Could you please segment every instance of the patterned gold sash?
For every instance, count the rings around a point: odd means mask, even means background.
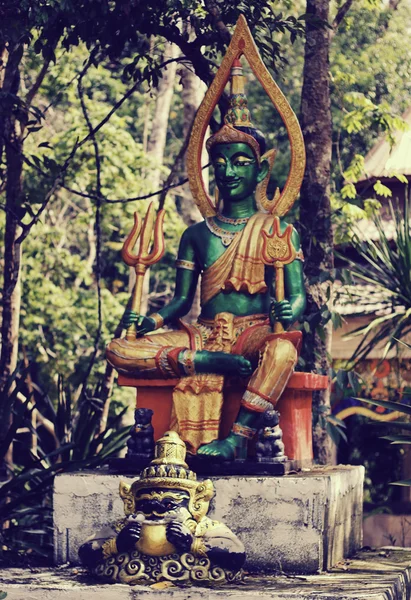
[[[264,227],[268,232],[273,221],[273,216],[262,213],[256,213],[249,220],[243,231],[235,237],[226,251],[208,268],[202,273],[201,290],[201,301],[202,307],[222,290],[244,291],[251,294],[264,293],[268,290],[265,281],[265,267],[261,256],[262,238],[261,231]]]

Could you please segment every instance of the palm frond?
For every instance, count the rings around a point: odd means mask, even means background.
[[[363,360],[378,346],[382,345],[381,359],[385,358],[391,350],[397,347],[411,330],[411,231],[409,218],[410,214],[410,194],[402,212],[398,204],[395,208],[390,202],[390,211],[394,226],[395,235],[393,239],[389,239],[384,229],[384,223],[380,215],[375,216],[373,220],[378,234],[377,241],[364,239],[360,231],[353,232],[352,245],[359,260],[346,257],[340,252],[336,255],[343,260],[349,269],[351,275],[359,284],[362,282],[380,291],[381,295],[379,302],[379,313],[374,316],[369,323],[350,332],[346,337],[363,336],[354,353],[351,360],[355,364]]]

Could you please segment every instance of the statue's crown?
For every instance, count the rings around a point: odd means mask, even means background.
[[[185,461],[186,453],[186,446],[177,433],[173,431],[168,431],[156,442],[154,458],[149,465],[142,471],[140,481],[141,483],[154,478],[163,478],[163,477],[183,480],[196,481],[196,474],[189,469]]]
[[[255,129],[251,119],[251,114],[248,105],[248,101],[245,92],[245,79],[242,66],[240,61],[237,57],[232,65],[230,79],[230,87],[229,108],[224,118],[224,125],[218,132],[210,137],[205,144],[208,152],[217,144],[232,143],[244,143],[251,147],[258,160],[261,158],[261,152],[260,145],[254,137],[245,132],[238,129],[240,127],[251,130]]]
[[[199,521],[207,512],[210,501],[214,494],[214,488],[211,480],[197,481],[196,474],[189,469],[185,461],[186,451],[185,445],[176,432],[168,431],[156,442],[155,456],[148,467],[143,470],[140,478],[131,485],[120,481],[120,495],[123,500],[125,514],[129,515],[135,513],[135,499],[141,490],[150,490],[163,489],[175,491],[179,490],[187,492],[190,498],[188,510],[195,520]]]
[[[244,77],[242,65],[239,59],[236,58],[231,69],[230,90],[229,107],[224,119],[225,124],[234,126],[235,127],[249,127],[253,128],[254,126],[251,120],[251,115],[248,106],[248,101],[245,92],[245,77]]]

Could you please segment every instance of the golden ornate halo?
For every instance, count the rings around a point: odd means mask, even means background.
[[[230,76],[231,68],[235,60],[244,55],[251,68],[280,115],[286,127],[291,147],[291,160],[290,169],[287,181],[281,194],[277,191],[271,202],[266,196],[268,177],[264,180],[257,190],[257,203],[266,211],[278,216],[282,216],[286,214],[293,204],[300,190],[305,168],[305,149],[302,133],[296,116],[284,95],[271,76],[260,56],[244,16],[240,15],[231,41],[219,69],[198,110],[193,126],[187,153],[187,170],[190,188],[195,202],[204,218],[216,215],[217,210],[214,203],[207,193],[202,175],[201,158],[205,135],[213,112]]]

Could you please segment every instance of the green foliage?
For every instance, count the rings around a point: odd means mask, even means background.
[[[33,379],[49,391],[52,398],[56,398],[56,373],[61,373],[75,390],[82,382],[91,356],[98,327],[95,260],[97,236],[94,226],[96,165],[92,143],[88,142],[78,150],[65,175],[65,187],[90,195],[82,198],[64,188],[59,190],[48,205],[41,220],[25,243],[22,265],[23,291],[21,318],[21,342],[33,366]],[[81,45],[70,53],[70,61],[64,61],[63,49],[56,49],[56,60],[41,90],[40,104],[54,105],[46,126],[31,133],[26,139],[26,148],[31,164],[25,164],[24,175],[25,209],[35,212],[47,192],[52,172],[50,164],[61,165],[79,138],[83,139],[88,133],[72,73],[81,69],[87,54],[86,48]],[[157,165],[143,149],[142,139],[144,96],[136,94],[135,101],[119,109],[95,136],[99,145],[102,194],[110,198],[125,198],[137,196],[153,191],[150,179]],[[143,215],[148,207],[147,202],[133,203],[103,203],[100,233],[101,245],[101,295],[103,311],[102,332],[95,368],[89,382],[94,385],[104,369],[104,348],[116,329],[129,298],[128,286],[129,270],[120,259],[121,246],[133,223],[132,215],[136,209]],[[98,123],[112,109],[112,103],[126,92],[128,86],[107,62],[97,69],[91,68],[84,79],[85,100],[93,123]],[[170,282],[173,277],[172,264],[184,225],[175,210],[173,202],[167,200],[166,240],[167,252],[163,262],[151,271],[155,307],[171,295]],[[27,78],[34,79],[37,56],[30,52],[27,57]],[[130,400],[130,390],[118,390],[117,399]]]
[[[321,428],[326,431],[329,436],[337,447],[342,440],[346,442],[347,440],[346,431],[345,433],[346,426],[344,422],[333,415],[329,413],[329,407],[325,406],[319,406],[318,409],[319,413],[318,418],[318,423]]]
[[[406,395],[403,402],[395,402],[361,398],[357,398],[358,400],[393,411],[402,413],[404,420],[400,420],[392,421],[387,424],[387,428],[393,428],[399,430],[401,433],[386,434],[380,438],[388,441],[394,446],[399,445],[406,445],[411,444],[411,424],[409,420],[411,413],[411,407],[408,403],[410,398]],[[411,479],[396,481],[392,485],[407,487],[411,486]]]
[[[102,406],[98,387],[92,394],[85,390],[76,404],[72,403],[70,388],[63,385],[61,378],[58,384],[58,403],[56,409],[47,395],[37,385],[29,392],[27,381],[29,370],[18,370],[13,375],[5,392],[4,401],[0,403],[1,411],[0,418],[7,419],[9,414],[13,414],[13,421],[0,448],[0,460],[4,458],[12,442],[14,446],[15,465],[9,479],[0,486],[0,561],[14,561],[29,552],[32,557],[50,558],[52,546],[52,512],[51,495],[54,476],[59,473],[97,467],[116,454],[124,445],[129,433],[129,427],[118,427],[124,411],[111,419],[106,429],[100,433],[99,428]]]
[[[409,216],[409,200],[405,203],[404,214],[398,207],[395,211],[391,204],[391,214],[395,230],[394,240],[388,239],[381,216],[374,216],[374,222],[378,235],[378,241],[365,240],[359,231],[352,237],[352,244],[358,256],[358,262],[339,253],[336,255],[349,265],[350,275],[360,282],[373,285],[382,293],[378,300],[380,314],[372,319],[369,323],[354,330],[348,335],[362,338],[352,358],[354,364],[366,358],[370,351],[379,345],[384,344],[381,360],[385,358],[390,350],[397,346],[399,339],[403,338],[411,329],[411,234]]]
[[[345,443],[339,443],[337,460],[344,464],[363,465],[365,469],[364,492],[364,502],[368,505],[385,507],[396,500],[399,493],[388,484],[393,477],[401,477],[402,452],[397,446],[386,447],[380,442],[381,431],[391,432],[395,426],[391,427],[392,422],[380,423],[369,419],[359,414],[355,415],[344,419],[346,438]],[[360,372],[353,369],[340,368],[339,361],[334,361],[334,370],[332,376],[332,403],[333,410],[337,415],[343,410],[356,405],[358,397],[366,398],[370,393],[370,388],[374,388],[375,382],[367,381]],[[398,389],[388,388],[388,393],[394,398],[398,397]]]
[[[368,175],[362,167],[365,154],[375,142],[378,135],[385,135],[392,144],[395,132],[404,129],[404,123],[399,115],[408,108],[411,95],[411,51],[407,42],[410,17],[408,7],[400,3],[394,11],[389,4],[377,2],[354,2],[333,39],[330,58],[331,66],[331,95],[334,136],[333,170],[332,175],[334,220],[336,229],[336,244],[348,241],[350,225],[360,219],[369,218],[369,211],[356,193],[355,183]],[[388,189],[378,180],[374,187],[375,193],[385,197],[390,197]]]
[[[137,0],[126,3],[113,3],[106,0],[67,0],[46,5],[39,1],[23,0],[18,10],[10,15],[10,32],[25,23],[27,43],[32,41],[35,52],[56,62],[56,42],[60,39],[63,49],[68,50],[84,42],[88,48],[93,48],[93,60],[98,61],[97,55],[104,52],[113,62],[133,50],[123,69],[123,77],[138,82],[144,81],[155,88],[161,75],[161,54],[150,55],[149,50],[151,36],[160,36],[179,45],[189,59],[192,55],[197,60],[196,71],[208,83],[211,75],[211,66],[218,53],[223,51],[228,40],[227,35],[223,35],[214,27],[214,20],[199,0],[165,0],[143,4]],[[256,4],[252,2],[229,0],[219,5],[222,21],[229,27],[233,26],[241,14],[245,15],[259,43],[262,54],[270,64],[283,60],[280,45],[274,38],[275,34],[288,33],[292,42],[304,34],[304,20],[275,11],[272,2],[265,0]],[[190,38],[186,29],[180,25],[189,19],[194,36]],[[205,52],[200,51],[206,45]]]

